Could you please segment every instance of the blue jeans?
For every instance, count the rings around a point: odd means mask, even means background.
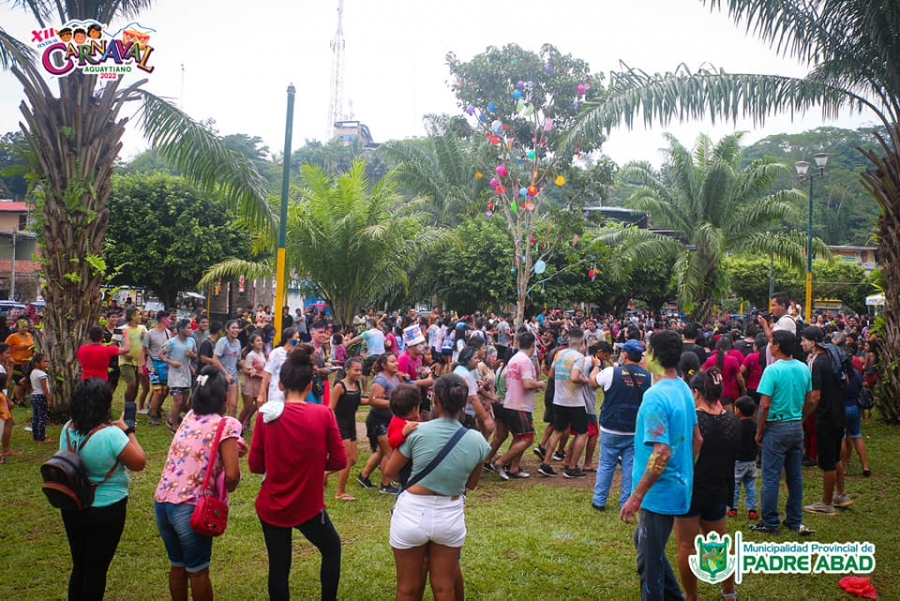
[[[174,567],[183,567],[189,573],[199,572],[209,567],[211,558],[212,538],[201,535],[191,528],[190,522],[195,506],[187,503],[177,504],[155,502],[155,516],[159,532],[165,546],[170,564]]]
[[[632,481],[632,472],[634,456],[634,436],[608,433],[601,430],[600,435],[600,454],[593,496],[593,504],[605,508],[612,479],[620,456],[622,460],[622,473],[620,499],[620,508],[630,496]]]
[[[641,508],[639,521],[634,533],[634,542],[637,553],[637,569],[640,580],[642,601],[683,601],[683,596],[666,554],[665,548],[673,527],[675,516],[659,514]]]
[[[748,511],[755,510],[757,506],[756,499],[756,485],[757,469],[755,461],[735,461],[734,476],[735,485],[733,502],[731,507],[737,510],[741,486],[743,484],[746,492],[745,501],[745,507]]]
[[[788,493],[785,524],[793,529],[801,525],[802,511],[802,487],[803,430],[801,420],[792,422],[770,422],[766,424],[762,444],[762,482],[760,499],[762,523],[769,528],[779,528],[779,515],[778,506],[779,486],[782,469],[785,470]]]

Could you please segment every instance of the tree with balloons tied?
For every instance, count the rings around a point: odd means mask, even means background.
[[[485,216],[504,219],[514,242],[509,274],[516,279],[517,305],[517,326],[522,322],[531,279],[547,270],[546,259],[560,243],[577,243],[576,235],[563,237],[551,221],[566,220],[569,227],[587,219],[566,191],[567,177],[581,156],[598,149],[604,140],[602,136],[584,142],[569,155],[558,152],[559,140],[574,122],[583,102],[600,100],[603,96],[602,75],[591,73],[587,62],[563,54],[548,43],[537,53],[527,51],[514,44],[501,48],[491,47],[468,62],[461,62],[452,51],[446,57],[453,79],[450,85],[470,125],[484,137],[490,151],[478,155],[486,157],[472,178],[487,178],[493,192],[483,207]],[[601,196],[600,190],[582,188],[577,193]]]

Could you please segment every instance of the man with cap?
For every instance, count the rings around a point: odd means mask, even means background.
[[[622,473],[620,496],[620,508],[631,494],[636,417],[644,394],[651,386],[651,374],[639,365],[645,349],[642,343],[636,340],[629,340],[619,346],[621,353],[619,366],[611,366],[601,369],[601,362],[594,357],[594,365],[590,375],[591,387],[604,389],[600,416],[600,457],[595,484],[592,504],[595,509],[604,511],[613,475],[620,456]],[[610,345],[604,341],[598,345]]]
[[[833,516],[837,514],[835,507],[849,507],[853,502],[844,491],[844,472],[840,453],[846,421],[843,398],[843,388],[839,377],[833,372],[826,348],[824,331],[815,325],[803,329],[801,341],[804,350],[808,355],[808,364],[811,372],[812,390],[810,399],[814,409],[817,450],[817,464],[823,472],[823,496],[821,500],[803,507],[809,513]]]
[[[573,465],[565,468],[563,475],[568,478],[584,478],[585,474],[577,465],[578,458],[580,458],[588,436],[588,417],[584,402],[583,388],[590,385],[587,368],[591,366],[590,360],[581,352],[583,345],[583,332],[576,327],[567,331],[568,347],[557,354],[548,376],[555,379],[555,392],[553,401],[554,419],[553,426],[554,430],[547,443],[546,449],[554,449],[561,435],[570,430],[576,436],[572,448]],[[537,471],[546,476],[557,475],[548,463],[542,463]]]

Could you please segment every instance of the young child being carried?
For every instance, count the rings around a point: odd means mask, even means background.
[[[740,441],[734,471],[735,485],[733,502],[727,513],[729,517],[736,517],[742,482],[746,491],[745,506],[748,511],[748,518],[752,520],[759,518],[756,508],[757,447],[756,443],[757,423],[754,417],[756,413],[756,404],[751,397],[745,395],[738,398],[735,402],[735,406],[741,425]]]
[[[419,408],[421,397],[418,387],[407,384],[402,384],[395,387],[389,400],[391,411],[393,415],[388,427],[388,443],[392,450],[398,448],[416,428],[420,419]],[[405,488],[412,471],[412,462],[408,461],[400,473],[401,490]]]

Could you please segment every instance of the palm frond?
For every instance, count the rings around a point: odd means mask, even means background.
[[[220,192],[229,207],[261,227],[275,228],[276,221],[268,201],[268,183],[253,166],[238,153],[227,148],[222,140],[176,107],[146,90],[140,89],[134,92],[142,98],[142,105],[139,112],[140,123],[149,142],[155,148],[190,180],[201,189],[210,194]]]
[[[213,286],[219,281],[228,281],[239,278],[242,274],[247,278],[272,278],[275,274],[275,265],[272,259],[256,262],[239,259],[230,259],[209,267],[197,285],[198,287]]]
[[[1,26],[0,28],[0,68],[6,70],[17,64],[32,63],[37,59],[37,53],[30,47],[5,31]]]

